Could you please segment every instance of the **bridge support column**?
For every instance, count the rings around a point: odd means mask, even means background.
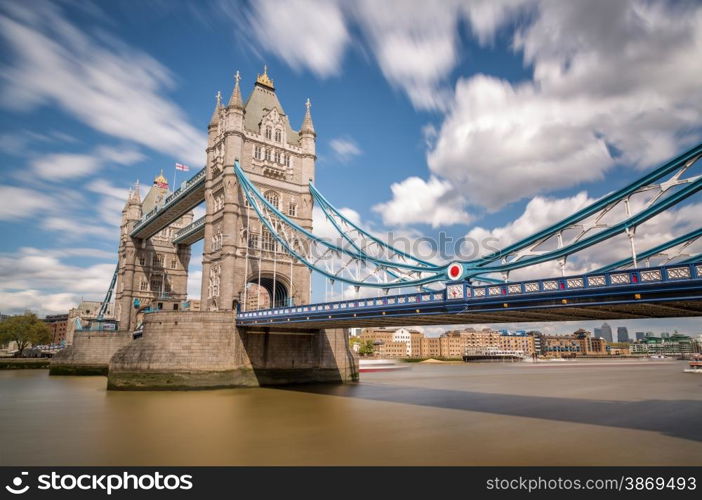
[[[117,350],[128,344],[132,339],[131,332],[79,332],[74,333],[73,344],[57,353],[50,361],[50,375],[107,375],[110,360]]]
[[[145,317],[143,335],[117,351],[109,362],[108,390],[176,390],[312,383],[342,383],[358,380],[358,362],[349,348],[345,330],[314,330],[299,332],[252,330],[236,327],[234,313],[227,311],[206,312],[164,312],[150,313]]]

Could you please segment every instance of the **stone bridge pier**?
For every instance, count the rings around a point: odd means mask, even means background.
[[[315,383],[343,383],[358,380],[358,361],[348,345],[347,331],[340,329],[294,331],[236,328],[234,313],[225,311],[199,312],[182,312],[165,311],[148,314],[144,321],[143,336],[118,349],[110,359],[108,374],[108,390],[159,390],[196,389]]]

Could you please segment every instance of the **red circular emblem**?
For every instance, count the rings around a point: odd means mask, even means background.
[[[457,263],[452,263],[448,268],[448,277],[453,280],[456,280],[461,278],[463,273],[463,268],[461,264]]]

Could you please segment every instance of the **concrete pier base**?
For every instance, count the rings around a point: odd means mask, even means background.
[[[57,353],[50,361],[50,375],[107,375],[110,360],[117,351],[132,341],[132,332],[76,332],[74,335],[73,344]]]
[[[110,360],[108,375],[108,390],[178,390],[308,383],[317,382],[344,383],[358,379],[358,363],[348,346],[348,341],[344,330],[318,330],[300,333],[294,332],[237,329],[234,314],[230,312],[164,312],[149,313],[144,320],[143,336],[118,350]]]

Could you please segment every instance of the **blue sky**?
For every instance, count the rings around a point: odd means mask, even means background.
[[[236,69],[242,74],[242,89],[247,95],[265,63],[293,127],[300,127],[308,96],[318,137],[317,186],[335,206],[351,210],[366,228],[416,237],[446,233],[453,237],[498,238],[503,245],[512,242],[640,176],[646,170],[699,142],[702,105],[698,66],[691,62],[702,59],[702,8],[696,2],[556,2],[529,0],[423,2],[265,1],[254,2],[26,2],[0,1],[0,159],[2,167],[0,221],[4,237],[0,245],[0,310],[6,313],[30,308],[43,313],[64,311],[81,298],[101,298],[115,262],[120,211],[128,188],[137,179],[148,184],[161,168],[171,180],[175,161],[198,167],[203,165],[206,128],[218,89],[228,97]],[[699,226],[702,210],[692,201],[641,231],[651,245]],[[650,328],[629,322],[631,329],[702,331],[700,320],[649,322]],[[577,273],[605,262],[603,252],[572,262],[568,270]],[[191,271],[193,284],[199,280],[199,248],[196,244]]]

